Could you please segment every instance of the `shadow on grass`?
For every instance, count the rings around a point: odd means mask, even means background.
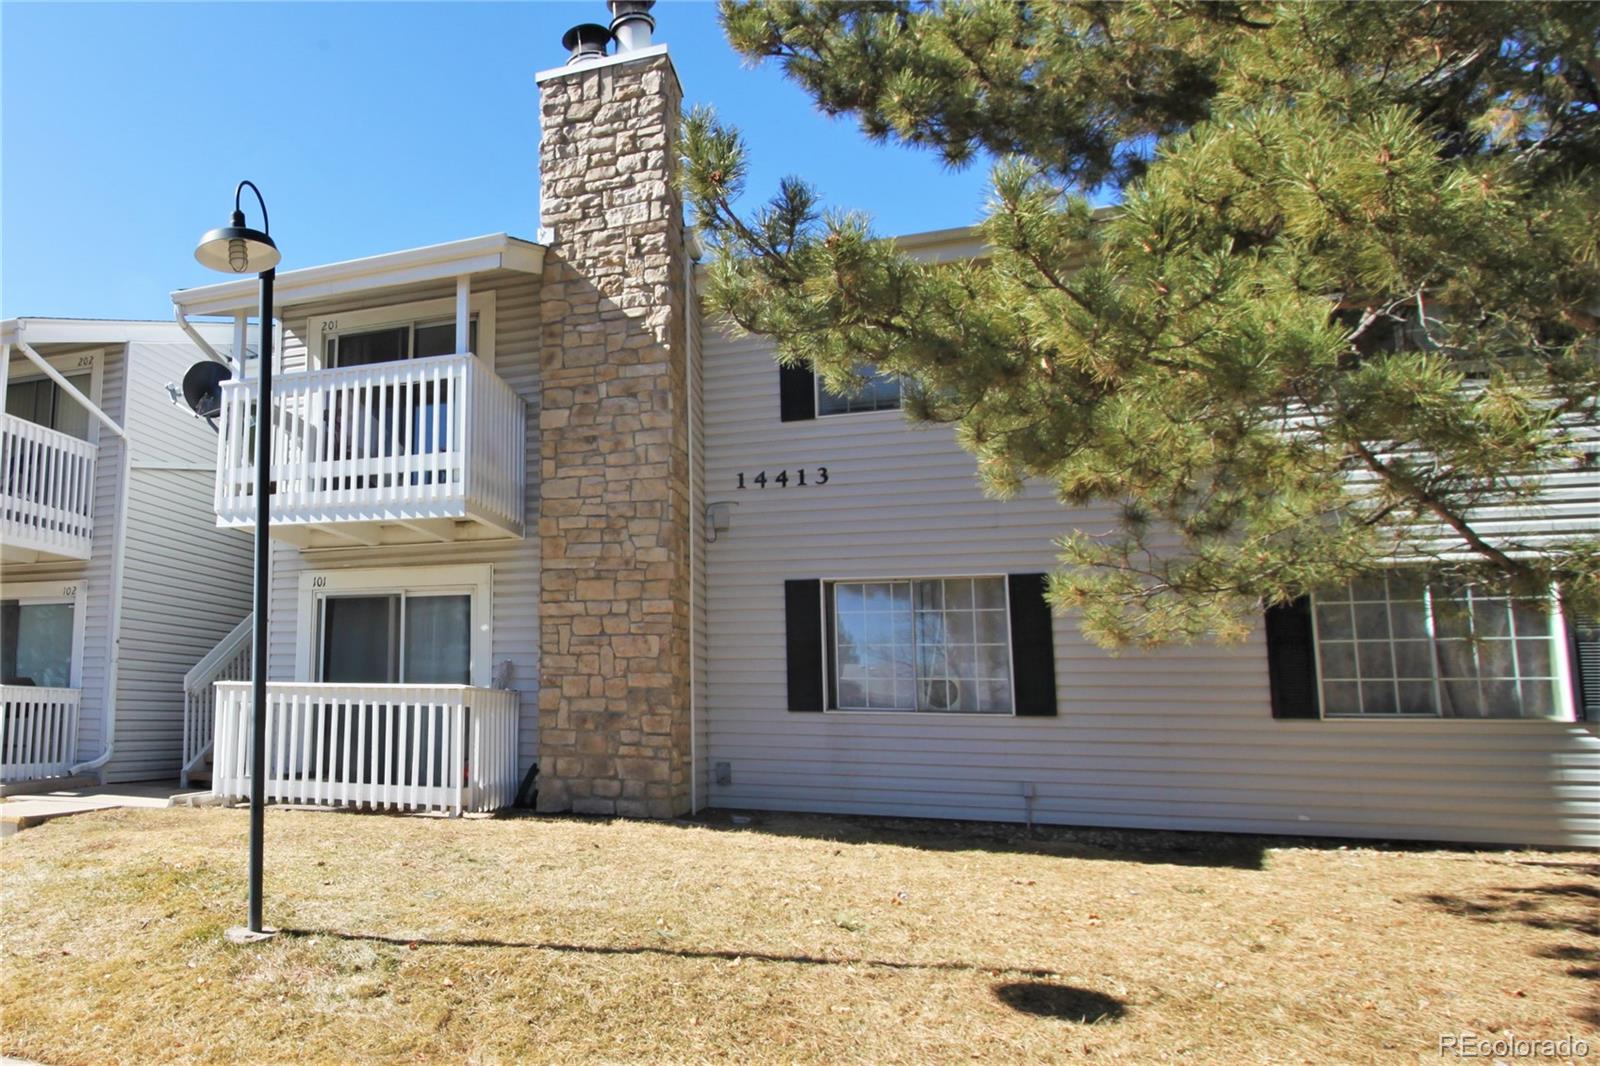
[[[406,948],[429,947],[531,950],[604,956],[643,955],[699,960],[749,961],[812,966],[855,966],[902,970],[975,972],[996,975],[1008,974],[1036,978],[1056,977],[1056,971],[999,964],[993,965],[943,961],[915,962],[854,957],[830,957],[721,949],[672,948],[663,946],[580,944],[549,941],[518,941],[483,938],[440,939],[395,937],[378,934],[356,933],[330,929],[282,928],[279,935],[296,938],[325,937],[342,940],[384,944]]]
[[[1257,871],[1264,869],[1268,852],[1274,849],[1340,851],[1361,848],[1393,853],[1456,853],[1473,860],[1488,846],[1447,842],[1235,834],[1198,831],[1102,828],[1055,825],[1026,826],[1019,823],[707,808],[696,815],[660,824],[735,833],[751,833],[852,845],[899,846],[939,852],[980,851],[1009,854]],[[609,821],[608,816],[554,815],[515,809],[498,813],[501,819]],[[1515,859],[1516,864],[1571,869],[1576,876],[1600,873],[1600,865],[1531,859]]]
[[[1450,913],[1477,921],[1491,923],[1513,922],[1541,930],[1572,932],[1591,937],[1600,937],[1600,889],[1580,882],[1537,886],[1507,886],[1485,889],[1479,898],[1440,893],[1424,894],[1422,900]]]
[[[754,833],[854,845],[900,846],[929,851],[954,852],[976,851],[1158,864],[1261,870],[1269,847],[1319,843],[1309,841],[1177,831],[1099,829],[1056,826],[1028,826],[1012,823],[902,818],[880,816],[773,812],[743,812],[709,809],[671,824],[723,832]],[[548,818],[553,816],[517,811],[508,817]]]
[[[1121,1000],[1089,989],[1038,982],[1013,982],[993,986],[996,997],[1017,1011],[1043,1017],[1050,1017],[1081,1024],[1092,1024],[1120,1019],[1125,1013],[1125,1005]]]
[[[1595,944],[1555,944],[1532,950],[1536,957],[1573,964],[1564,969],[1565,975],[1585,981],[1600,981],[1600,904],[1600,887],[1579,882],[1532,886],[1502,886],[1484,889],[1476,898],[1444,893],[1424,894],[1420,899],[1446,912],[1476,922],[1491,924],[1514,923],[1539,930],[1597,939]],[[1573,1016],[1591,1025],[1600,1025],[1600,1006],[1580,1007]],[[1564,864],[1538,863],[1547,866]]]

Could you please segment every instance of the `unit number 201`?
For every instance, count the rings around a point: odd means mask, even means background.
[[[751,477],[744,472],[737,473],[737,488],[742,490],[751,487],[763,489],[771,485],[783,488],[791,487],[820,486],[830,483],[829,472],[827,466],[819,466],[811,473],[809,481],[807,468],[797,468],[792,473],[787,469],[781,470],[771,477],[764,470]]]

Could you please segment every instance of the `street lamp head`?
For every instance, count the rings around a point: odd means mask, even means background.
[[[263,198],[252,182],[242,181],[236,189],[235,206],[229,225],[209,231],[203,235],[195,251],[196,260],[210,269],[229,274],[260,273],[275,267],[282,257],[269,234],[270,228]],[[257,230],[246,226],[244,214],[240,208],[240,196],[247,185],[255,194],[263,214],[263,229]]]
[[[280,253],[267,233],[245,226],[243,211],[234,211],[229,225],[209,231],[203,235],[195,251],[196,260],[208,268],[224,273],[239,274],[249,272],[258,273],[274,267],[281,259]]]

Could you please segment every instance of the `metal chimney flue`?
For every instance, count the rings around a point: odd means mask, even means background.
[[[617,42],[618,54],[641,50],[651,45],[655,20],[649,13],[656,0],[607,0],[613,16],[610,23],[610,30]]]
[[[562,46],[571,52],[566,65],[576,65],[606,58],[606,49],[612,38],[612,32],[604,26],[592,23],[575,25],[565,33],[562,39]]]

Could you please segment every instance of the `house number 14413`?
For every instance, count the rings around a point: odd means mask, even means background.
[[[752,476],[744,472],[737,473],[737,488],[742,490],[750,487],[764,489],[770,485],[781,488],[793,487],[820,486],[830,483],[829,472],[827,466],[819,466],[808,472],[807,468],[797,468],[793,471],[784,469],[771,476],[764,470]]]

